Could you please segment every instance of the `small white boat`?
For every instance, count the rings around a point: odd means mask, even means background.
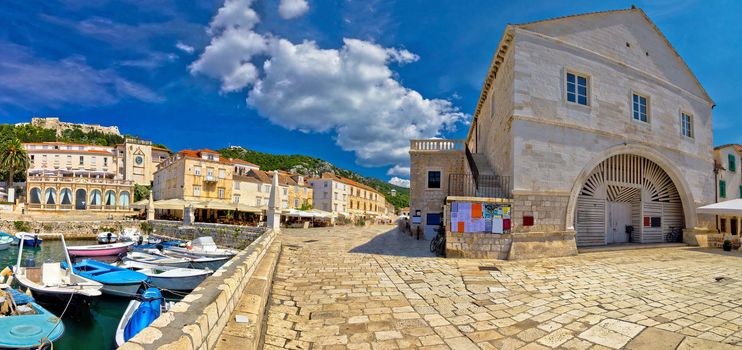
[[[124,242],[134,242],[139,243],[140,239],[144,238],[143,237],[138,229],[134,228],[125,228],[122,232],[119,237],[119,241]]]
[[[159,254],[156,250],[152,251],[148,249],[149,253],[139,252],[131,252],[126,255],[123,259],[123,261],[130,261],[143,263],[160,266],[173,267],[179,267],[186,268],[191,266],[190,261],[186,259],[174,257],[171,257]]]
[[[26,232],[17,232],[15,235],[19,242],[22,240],[24,242],[23,246],[28,247],[40,247],[43,241],[43,240],[38,234],[34,234]]]
[[[98,245],[74,246],[67,247],[68,254],[75,257],[90,257],[115,256],[125,254],[130,246],[134,245],[134,242],[127,242],[123,243],[118,243]]]
[[[64,309],[68,302],[73,312],[89,315],[89,306],[93,298],[101,295],[102,284],[79,275],[70,269],[64,269],[59,262],[44,262],[41,267],[31,266],[21,266],[23,254],[24,240],[22,239],[19,245],[19,251],[16,265],[13,270],[16,281],[25,288],[29,289],[38,303],[53,309]],[[67,265],[72,266],[63,235],[59,234]]]
[[[183,254],[189,254],[212,258],[221,257],[228,257],[230,258],[237,254],[237,250],[218,248],[211,236],[205,236],[194,239],[191,243],[189,247],[177,247],[169,246],[165,248],[166,250]]]
[[[6,250],[12,244],[14,240],[12,237],[6,236],[0,236],[0,250]]]
[[[166,249],[161,253],[161,255],[174,258],[184,259],[190,262],[190,267],[200,269],[209,269],[215,271],[223,265],[233,257],[231,256],[218,256],[214,257],[204,256],[194,254],[177,252]]]
[[[148,276],[151,285],[164,290],[185,291],[190,291],[194,289],[214,271],[185,268],[167,267],[132,261],[125,261],[118,266],[132,269]]]
[[[108,244],[115,243],[118,241],[118,237],[115,233],[111,232],[102,232],[97,235],[97,239],[98,243],[103,244]]]

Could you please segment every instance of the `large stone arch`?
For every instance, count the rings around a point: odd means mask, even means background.
[[[594,169],[604,161],[609,158],[617,155],[626,154],[641,156],[655,163],[669,176],[676,188],[681,199],[686,228],[693,228],[696,224],[696,219],[693,195],[689,185],[679,170],[670,159],[661,153],[654,149],[643,145],[635,144],[622,144],[607,149],[597,154],[585,165],[573,184],[568,203],[565,223],[567,230],[575,230],[574,224],[577,200],[583,186]]]

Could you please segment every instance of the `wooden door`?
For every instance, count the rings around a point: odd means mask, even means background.
[[[608,229],[606,235],[607,243],[624,243],[628,242],[628,236],[625,229],[627,225],[631,225],[631,204],[623,202],[609,202],[609,212]]]

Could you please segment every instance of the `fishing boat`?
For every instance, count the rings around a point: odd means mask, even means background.
[[[213,258],[220,257],[226,257],[230,258],[237,254],[237,250],[218,248],[212,237],[206,236],[193,239],[189,247],[182,247],[167,246],[165,249],[176,253],[183,253],[197,255],[203,257],[209,257]]]
[[[171,304],[164,301],[162,294],[157,288],[148,288],[141,296],[141,300],[131,300],[116,329],[115,341],[118,348],[135,336],[159,317],[161,313],[168,310]]]
[[[15,240],[11,237],[7,236],[0,236],[0,250],[6,250],[14,241]]]
[[[43,240],[38,234],[34,234],[26,232],[19,232],[15,234],[15,235],[19,243],[22,239],[24,242],[23,246],[28,247],[40,247],[43,241]]]
[[[70,256],[77,257],[91,257],[114,256],[125,254],[134,243],[135,242],[123,242],[121,243],[99,245],[73,246],[68,247],[67,250]]]
[[[38,304],[32,298],[5,285],[0,286],[0,305],[4,305],[0,310],[0,349],[48,349],[51,344],[61,338],[65,329],[61,320]]]
[[[103,244],[107,244],[116,243],[118,239],[118,237],[115,233],[111,232],[102,232],[97,235],[97,239],[98,243]]]
[[[126,255],[123,259],[124,262],[131,261],[149,264],[159,266],[173,267],[177,267],[186,268],[191,266],[190,262],[189,260],[175,257],[171,257],[159,254],[157,254],[155,249],[155,251],[151,253],[153,254],[141,252],[131,252]]]
[[[181,268],[161,266],[132,261],[125,261],[119,266],[127,268],[133,269],[148,276],[151,285],[164,290],[185,291],[190,291],[194,289],[214,271],[185,268]]]
[[[15,279],[21,286],[30,290],[36,301],[45,307],[62,310],[71,309],[74,315],[89,316],[89,307],[94,298],[101,295],[102,284],[79,275],[69,269],[63,269],[60,262],[44,262],[41,267],[31,266],[22,266],[24,241],[21,240],[16,264],[13,270]],[[59,234],[67,265],[72,266],[63,235]]]
[[[147,276],[138,272],[93,260],[87,259],[73,264],[73,268],[76,273],[82,276],[103,284],[102,292],[105,294],[127,297],[135,296],[143,285],[147,280]],[[63,268],[67,268],[67,264],[63,264]]]
[[[119,237],[119,241],[124,242],[136,242],[138,245],[140,242],[140,240],[143,240],[143,237],[137,228],[125,228],[122,232]]]

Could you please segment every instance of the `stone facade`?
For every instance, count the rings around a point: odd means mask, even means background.
[[[19,220],[30,226],[30,232],[37,233],[48,233],[63,234],[66,239],[95,239],[97,234],[104,229],[113,229],[119,233],[126,228],[139,228],[143,221],[129,220],[111,220],[89,221],[61,221]],[[0,232],[4,232],[13,234],[17,232],[15,225],[16,221],[10,220],[0,220]]]
[[[617,210],[612,204],[630,202],[626,194],[637,189],[639,195],[627,215],[632,218],[614,225],[613,230],[624,225],[640,225],[652,215],[662,218],[662,231],[669,230],[671,225],[685,225],[685,241],[694,243],[693,233],[708,230],[713,224],[707,216],[696,216],[695,207],[714,202],[711,113],[714,104],[682,59],[641,9],[630,9],[571,16],[506,27],[488,72],[465,144],[471,154],[416,147],[414,140],[411,149],[411,210],[431,211],[437,209],[449,193],[442,190],[432,193],[425,188],[428,169],[451,166],[465,168],[457,171],[476,177],[485,173],[512,178],[509,184],[513,201],[513,250],[518,257],[528,249],[543,250],[538,256],[575,254],[574,245],[586,224],[576,226],[577,220],[592,220],[589,244],[605,244],[615,241],[609,235],[609,210]],[[600,175],[595,197],[605,208],[580,206],[579,199],[591,195],[588,181],[596,174]],[[661,233],[640,235],[641,242],[663,239]],[[652,189],[663,186],[658,192],[669,193],[661,199],[650,196]],[[516,237],[523,234],[523,241],[527,249],[521,250]],[[524,226],[525,217],[533,218],[533,225]],[[657,169],[655,178],[650,178],[649,168]],[[603,171],[607,163],[614,167]],[[576,215],[579,209],[588,215]]]
[[[117,126],[103,126],[96,124],[82,124],[67,122],[63,122],[57,117],[49,117],[45,118],[32,118],[31,123],[33,126],[56,130],[58,136],[60,136],[64,130],[68,130],[78,128],[85,132],[89,132],[93,131],[108,134],[121,135]]]

